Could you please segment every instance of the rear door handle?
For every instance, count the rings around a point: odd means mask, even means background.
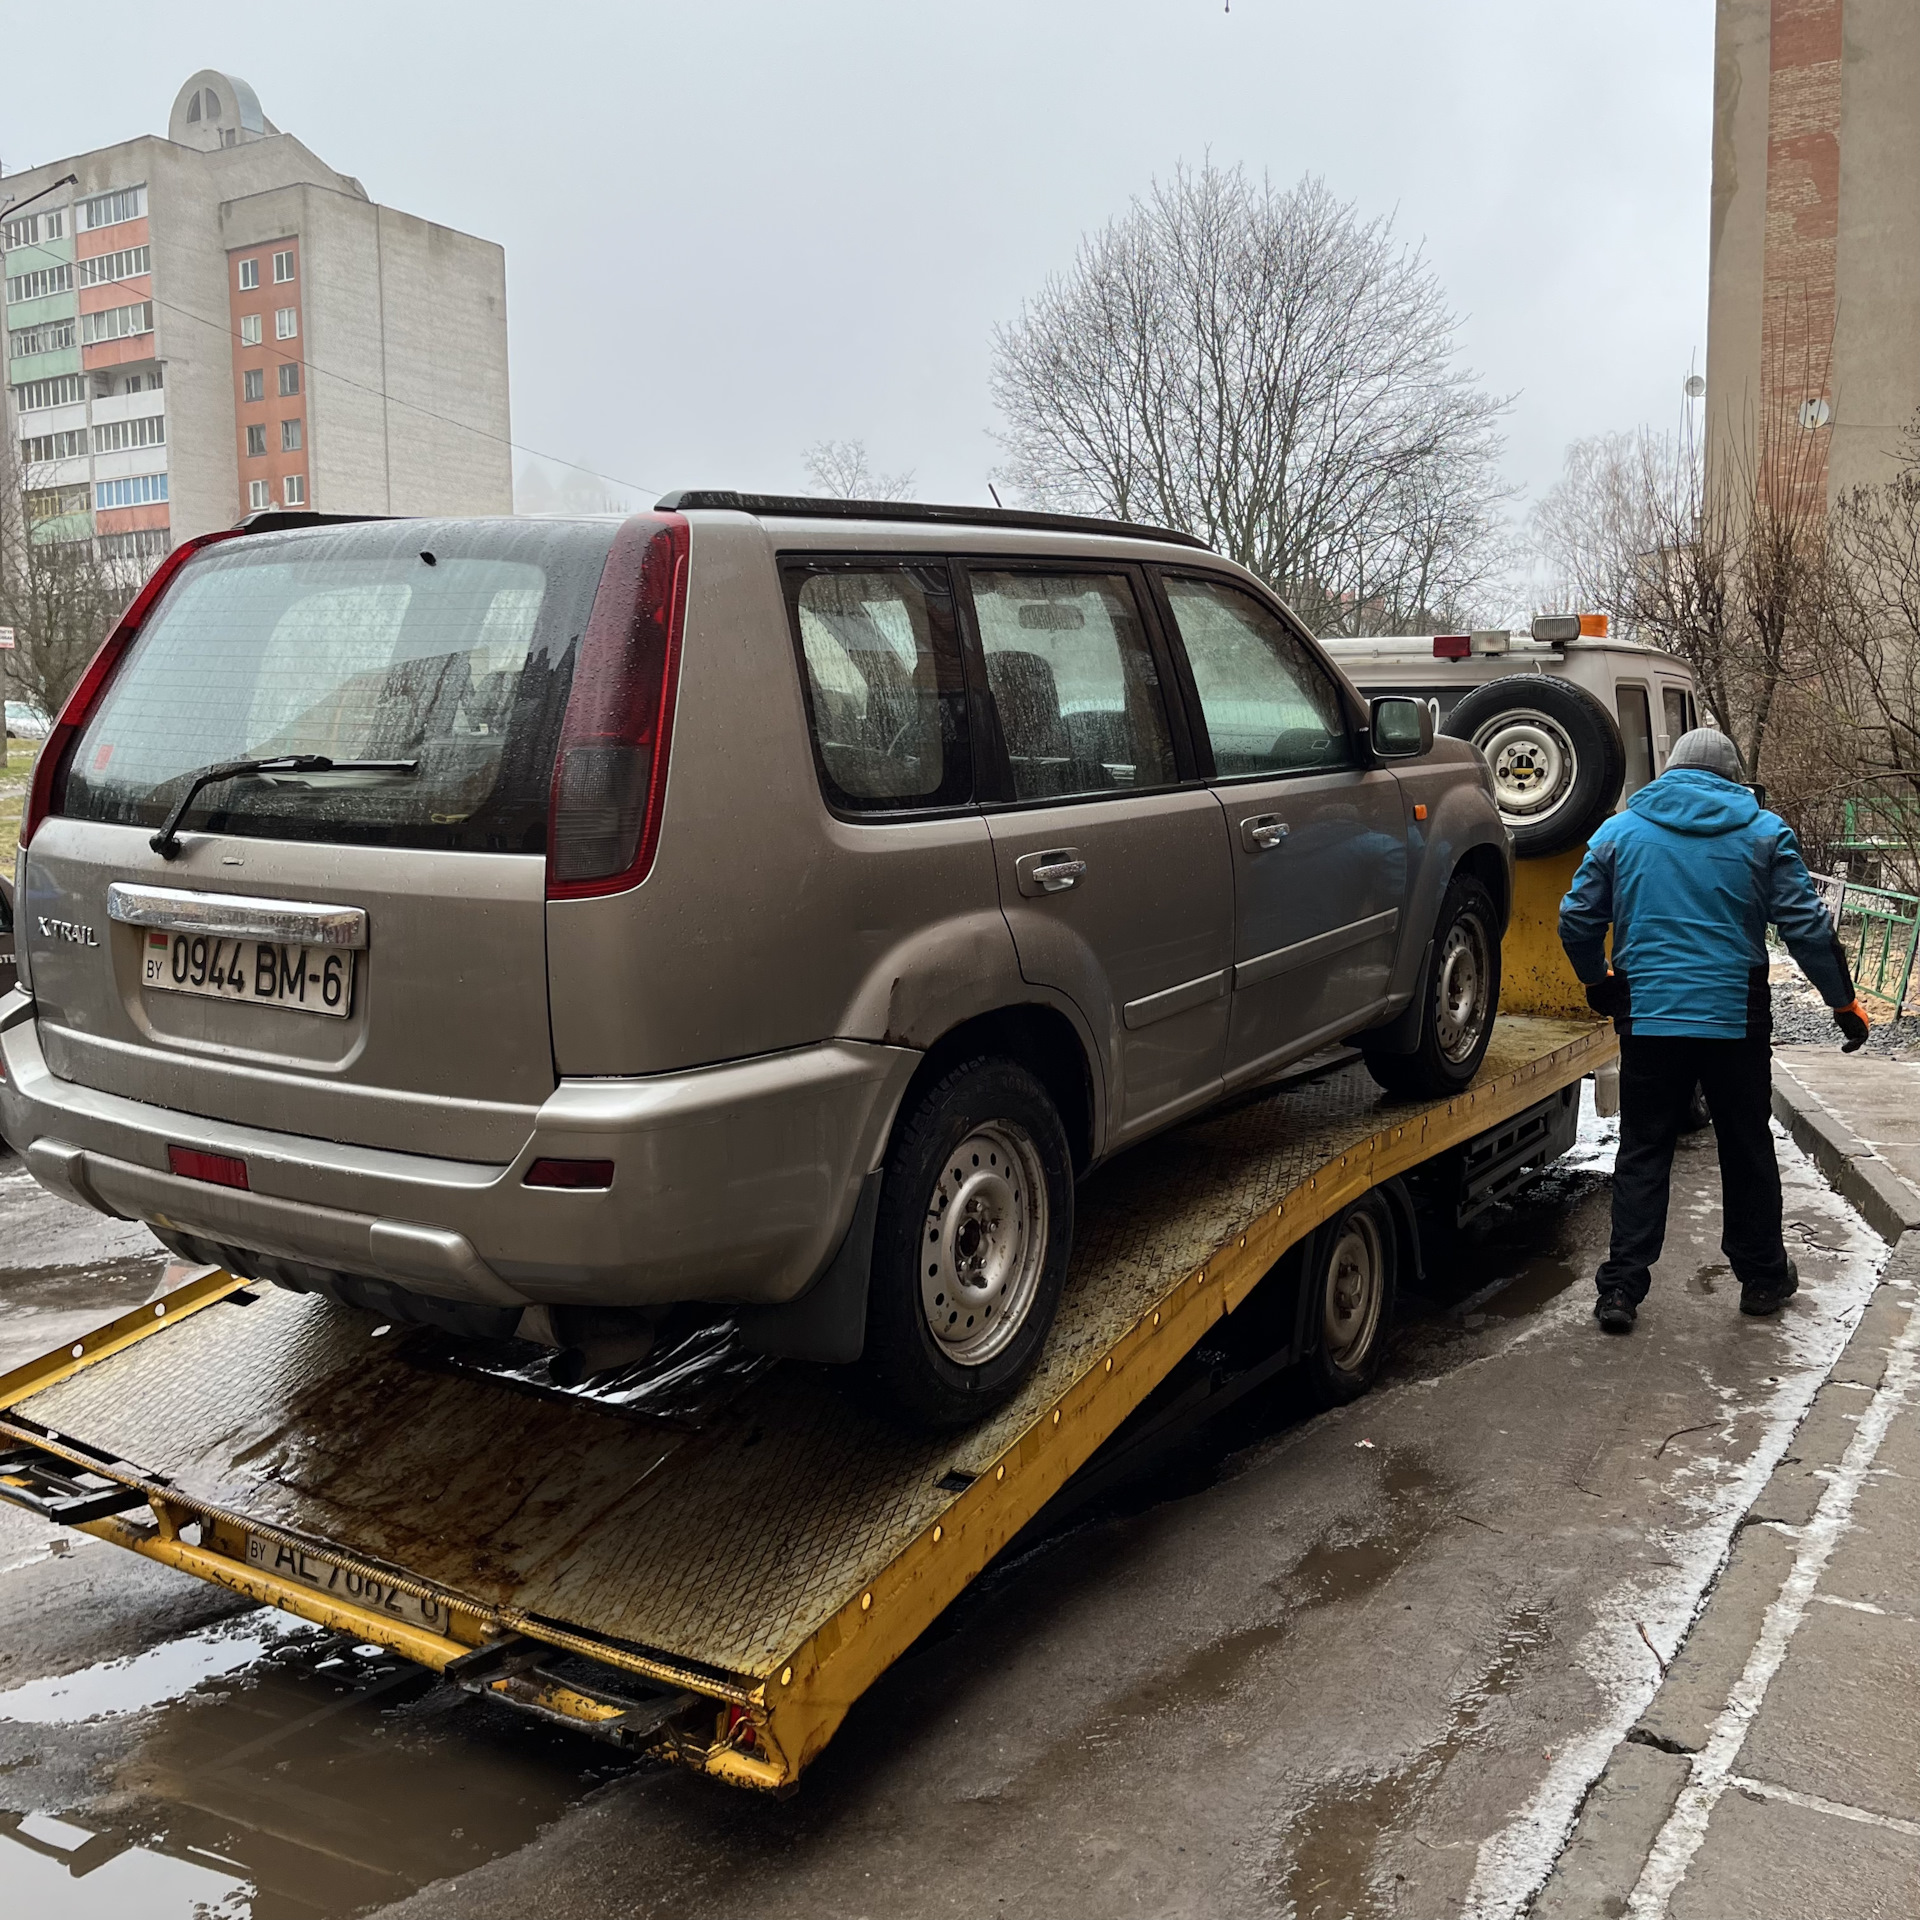
[[[1073,889],[1087,873],[1087,864],[1076,848],[1059,848],[1021,856],[1014,863],[1019,893],[1028,897],[1037,897]]]
[[[1274,814],[1244,817],[1240,825],[1240,835],[1243,846],[1251,854],[1279,847],[1290,834],[1290,826]]]

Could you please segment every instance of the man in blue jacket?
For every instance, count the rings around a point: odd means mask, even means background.
[[[1797,1290],[1798,1273],[1783,1244],[1780,1178],[1769,1128],[1771,1011],[1765,933],[1770,922],[1830,1007],[1851,1051],[1865,1041],[1869,1028],[1831,919],[1816,894],[1792,831],[1742,784],[1739,756],[1727,735],[1701,727],[1676,741],[1665,771],[1597,830],[1560,910],[1560,938],[1595,1010],[1613,1016],[1621,1045],[1621,1133],[1614,1171],[1610,1254],[1596,1274],[1596,1318],[1611,1333],[1630,1333],[1664,1242],[1672,1155],[1696,1085],[1703,1091],[1717,1135],[1723,1197],[1723,1249],[1741,1286],[1742,1312],[1773,1314]],[[1613,927],[1611,972],[1603,942]]]

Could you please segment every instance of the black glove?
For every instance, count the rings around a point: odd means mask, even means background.
[[[1617,1019],[1630,1018],[1630,990],[1627,978],[1622,972],[1610,971],[1602,980],[1587,985],[1585,991],[1588,1004],[1597,1013]]]
[[[1863,1046],[1869,1037],[1870,1021],[1857,997],[1849,1006],[1832,1009],[1834,1022],[1845,1036],[1842,1052],[1851,1053]]]

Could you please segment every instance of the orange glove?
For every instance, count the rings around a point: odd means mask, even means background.
[[[1849,1006],[1833,1009],[1833,1018],[1845,1037],[1842,1052],[1851,1053],[1864,1045],[1869,1036],[1871,1021],[1857,996]]]

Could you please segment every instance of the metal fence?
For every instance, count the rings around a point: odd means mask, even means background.
[[[1815,886],[1834,919],[1860,989],[1894,1005],[1896,1019],[1908,1012],[1917,948],[1920,944],[1920,896],[1855,883],[1840,876],[1815,875]]]

